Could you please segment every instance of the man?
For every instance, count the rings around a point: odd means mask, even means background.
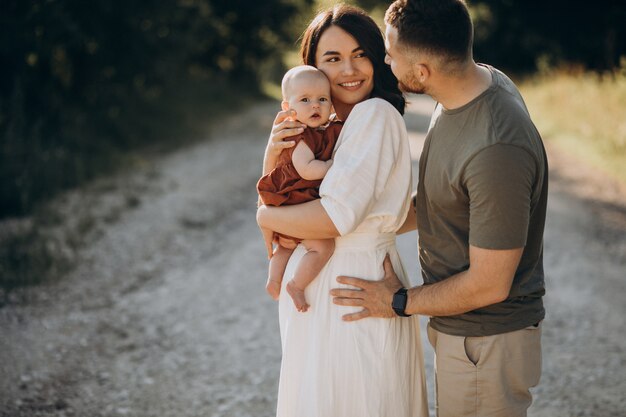
[[[343,317],[349,321],[370,317],[389,317],[418,314],[431,316],[428,333],[436,355],[436,392],[438,416],[525,416],[532,399],[529,389],[538,383],[541,371],[540,323],[544,317],[543,233],[546,213],[548,175],[547,162],[541,138],[533,124],[520,94],[509,78],[492,67],[475,63],[472,56],[473,27],[466,5],[462,0],[396,0],[385,15],[387,60],[404,91],[428,94],[438,102],[432,118],[420,162],[419,182],[414,207],[400,233],[417,228],[419,237],[419,253],[424,285],[405,290],[397,279],[389,262],[385,261],[385,278],[375,282],[340,276],[337,281],[359,289],[332,289],[335,304],[364,307],[361,311]]]

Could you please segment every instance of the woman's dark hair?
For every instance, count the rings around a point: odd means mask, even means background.
[[[301,45],[301,54],[304,64],[316,66],[315,57],[319,41],[325,30],[331,26],[337,26],[345,31],[355,38],[357,42],[373,65],[374,72],[373,87],[371,97],[379,97],[389,102],[403,115],[406,103],[402,93],[399,89],[397,80],[390,68],[384,61],[385,55],[385,47],[382,33],[374,21],[361,9],[349,5],[339,4],[318,14],[313,20],[303,34]]]

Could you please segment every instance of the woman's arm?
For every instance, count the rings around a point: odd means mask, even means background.
[[[333,238],[339,236],[340,234],[323,207],[320,198],[312,201],[297,205],[274,207],[270,207],[263,205],[258,208],[257,213],[257,222],[261,228],[269,229],[279,233],[284,234],[302,239],[324,239]]]
[[[295,110],[288,110],[286,111],[280,111],[277,115],[274,121],[272,130],[265,150],[263,164],[263,171],[262,175],[265,175],[275,168],[278,157],[283,150],[294,146],[296,141],[285,141],[285,139],[298,134],[302,132],[306,126],[295,120],[296,114]],[[262,202],[260,196],[257,202],[257,206],[261,206]]]
[[[275,167],[278,157],[283,150],[294,146],[295,142],[284,139],[302,133],[306,126],[295,120],[296,114],[295,110],[287,110],[278,113],[274,121],[272,130],[265,151],[263,166],[263,175],[267,174]]]

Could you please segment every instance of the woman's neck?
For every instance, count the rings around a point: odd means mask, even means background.
[[[351,111],[355,105],[353,104],[337,103],[333,103],[333,107],[334,107],[337,118],[341,121],[345,122],[349,115]]]

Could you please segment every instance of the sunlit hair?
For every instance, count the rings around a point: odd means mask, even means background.
[[[320,12],[313,20],[303,34],[301,45],[301,54],[304,64],[316,66],[315,58],[319,41],[323,33],[331,26],[337,26],[354,37],[358,44],[372,64],[374,71],[372,97],[378,97],[388,101],[403,115],[406,102],[404,97],[398,87],[398,83],[389,66],[384,63],[385,53],[384,40],[381,31],[373,20],[361,9],[350,5],[338,4],[327,10]]]
[[[302,65],[292,68],[286,72],[282,79],[281,86],[283,100],[288,100],[293,93],[293,83],[298,80],[303,80],[307,79],[312,80],[320,80],[328,85],[327,89],[330,91],[330,86],[326,75],[318,69],[309,65]]]
[[[398,34],[398,44],[402,48],[428,54],[436,58],[441,64],[444,70],[452,71],[467,64],[472,58],[473,27],[467,6],[463,0],[397,0],[389,6],[385,16],[385,23],[395,28]]]

